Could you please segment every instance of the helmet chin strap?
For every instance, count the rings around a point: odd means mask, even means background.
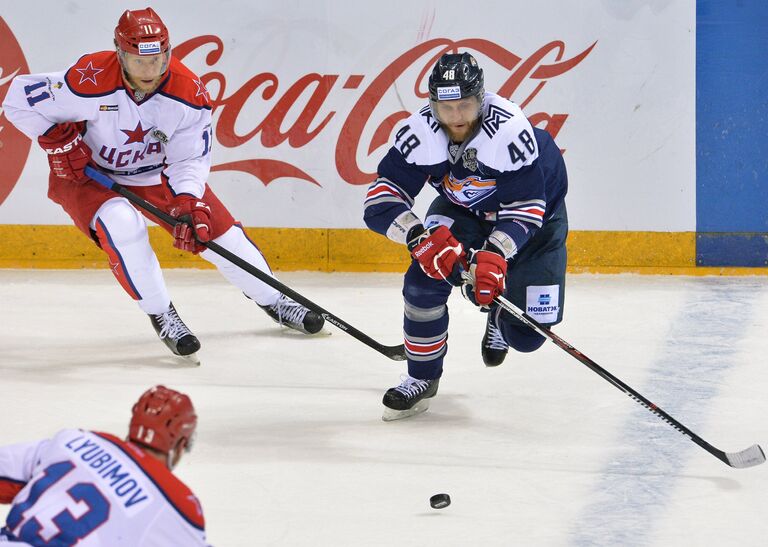
[[[189,451],[190,443],[188,439],[182,438],[177,442],[176,446],[172,447],[166,455],[166,464],[169,470],[173,470],[180,460],[183,453]]]
[[[166,465],[171,472],[174,469],[175,465],[174,461],[175,459],[176,451],[175,449],[171,449],[166,455]]]

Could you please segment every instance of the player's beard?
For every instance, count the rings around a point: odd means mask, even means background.
[[[140,94],[144,96],[151,94],[157,89],[162,80],[163,74],[153,79],[144,78],[144,79],[135,77],[124,72],[126,80],[136,94]]]
[[[458,144],[463,142],[473,136],[479,122],[479,119],[475,119],[474,121],[460,125],[462,127],[454,127],[447,125],[443,125],[443,129],[451,141]]]

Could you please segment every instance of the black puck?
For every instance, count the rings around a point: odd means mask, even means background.
[[[430,503],[431,507],[437,509],[441,509],[449,506],[451,502],[449,494],[441,493],[440,494],[436,494],[430,497]]]

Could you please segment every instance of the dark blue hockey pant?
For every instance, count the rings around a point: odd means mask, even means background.
[[[508,262],[505,297],[540,323],[553,326],[562,320],[565,291],[566,249],[565,245],[568,229],[566,208],[564,203],[553,217],[547,221],[515,257]],[[446,303],[453,287],[447,282],[430,278],[421,269],[416,261],[412,262],[404,277],[404,334],[409,376],[422,379],[439,378],[442,374],[443,360],[447,350],[449,315]],[[456,238],[464,245],[465,250],[480,248],[494,228],[493,224],[479,217],[439,196],[430,206],[424,224],[428,226],[434,223],[447,224]],[[520,352],[532,352],[540,347],[546,339],[502,310],[496,322],[509,346]],[[494,306],[490,313],[498,313]]]

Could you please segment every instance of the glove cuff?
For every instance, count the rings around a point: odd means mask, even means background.
[[[414,229],[418,227],[423,231],[423,227],[421,221],[412,211],[408,210],[400,214],[393,220],[386,233],[387,238],[397,243],[406,244],[412,239],[411,234]]]
[[[511,259],[517,254],[518,250],[514,240],[505,232],[498,230],[494,230],[488,237],[486,241],[486,245],[491,245],[495,248],[494,252],[497,252],[507,259]]]
[[[488,240],[486,240],[483,245],[483,247],[479,250],[492,252],[506,259],[504,250],[499,247],[492,242]]]
[[[421,223],[409,228],[406,238],[406,244],[409,251],[413,251],[413,250],[420,242],[421,238],[427,231]]]

